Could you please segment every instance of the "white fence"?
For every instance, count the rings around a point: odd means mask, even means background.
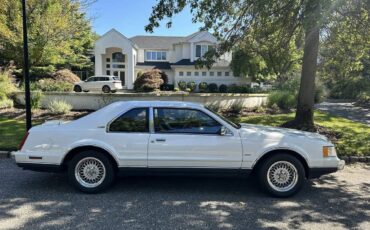
[[[226,94],[218,93],[171,93],[118,93],[114,94],[92,93],[85,93],[45,92],[40,106],[44,108],[53,100],[64,100],[73,106],[73,110],[96,110],[113,102],[120,101],[147,101],[151,100],[170,101],[181,101],[194,102],[209,105],[216,105],[220,107],[227,108],[235,104],[242,105],[251,108],[263,105],[267,100],[267,94],[234,94],[224,93]],[[24,92],[16,92],[16,99],[17,103],[24,104],[25,103],[24,96]]]

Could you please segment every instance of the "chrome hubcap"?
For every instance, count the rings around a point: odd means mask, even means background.
[[[104,165],[99,159],[91,157],[87,157],[89,158],[84,158],[79,161],[75,168],[75,176],[78,182],[83,186],[88,188],[92,188],[96,187],[101,184],[104,180],[105,179],[106,171]]]
[[[278,161],[271,165],[268,170],[267,175],[267,179],[270,186],[275,190],[281,192],[285,192],[291,190],[297,184],[298,180],[298,172],[295,166],[289,162],[285,161]]]

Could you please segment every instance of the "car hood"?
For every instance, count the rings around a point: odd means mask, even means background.
[[[269,126],[257,125],[241,123],[240,133],[242,138],[248,138],[255,137],[269,139],[280,139],[284,137],[285,138],[302,138],[307,139],[318,140],[328,142],[328,138],[324,136],[317,133],[316,133],[301,131],[293,129],[273,127]]]

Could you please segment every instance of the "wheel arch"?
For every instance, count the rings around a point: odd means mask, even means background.
[[[288,154],[295,157],[301,162],[304,167],[305,171],[305,175],[307,179],[309,176],[309,166],[306,158],[296,151],[289,149],[275,149],[273,150],[268,151],[255,161],[252,171],[256,171],[266,159],[275,154],[284,153],[284,154]]]
[[[86,145],[82,146],[78,146],[70,150],[64,157],[62,161],[62,165],[65,169],[68,163],[73,157],[74,156],[80,152],[86,150],[95,150],[100,152],[109,158],[109,159],[112,163],[115,169],[118,169],[118,162],[109,151],[103,148],[97,146],[90,145]]]

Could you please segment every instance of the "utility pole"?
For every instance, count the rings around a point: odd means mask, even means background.
[[[26,127],[28,131],[32,126],[31,113],[31,100],[30,89],[29,68],[29,63],[28,58],[29,54],[28,53],[28,44],[27,25],[26,4],[26,0],[22,0],[22,5],[23,25],[23,49],[24,53],[23,54],[24,58],[23,67],[23,71],[25,87],[25,96],[26,116]]]

